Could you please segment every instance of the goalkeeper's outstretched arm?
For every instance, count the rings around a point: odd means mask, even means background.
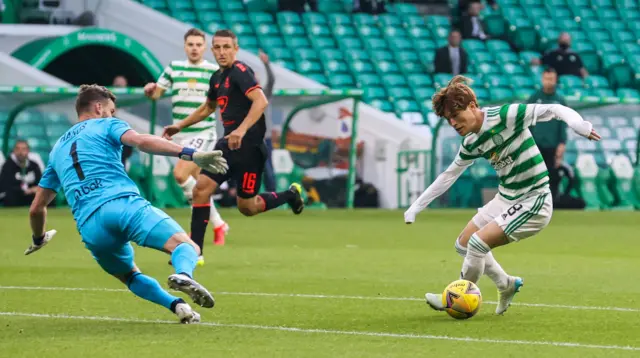
[[[468,167],[475,161],[471,160],[463,160],[459,157],[442,173],[434,181],[419,197],[407,210],[404,214],[405,223],[410,224],[414,222],[417,214],[423,210],[435,199],[444,193],[451,187],[464,171]]]

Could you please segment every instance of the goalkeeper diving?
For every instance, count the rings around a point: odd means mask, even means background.
[[[201,151],[181,146],[157,136],[136,133],[126,122],[114,117],[116,97],[106,88],[95,85],[82,85],[76,100],[77,121],[54,145],[30,209],[30,222],[32,230],[32,244],[24,253],[28,255],[46,246],[56,233],[55,229],[45,232],[47,207],[62,189],[71,207],[83,243],[103,270],[117,278],[139,297],[165,307],[177,315],[181,323],[199,323],[200,315],[181,299],[164,290],[156,280],[141,273],[134,261],[134,252],[130,242],[134,242],[139,246],[148,247],[171,254],[171,259],[176,272],[168,277],[168,286],[187,294],[200,306],[210,308],[214,306],[214,299],[207,289],[193,279],[193,272],[201,250],[174,220],[142,198],[136,185],[128,176],[121,161],[122,145],[127,145],[152,154],[178,157],[214,173],[224,173],[229,169],[221,151]]]
[[[476,283],[484,273],[497,285],[499,300],[495,314],[503,314],[525,282],[521,278],[507,274],[492,254],[492,249],[536,235],[550,223],[553,208],[547,168],[529,129],[537,123],[557,119],[563,121],[578,134],[593,141],[601,140],[599,134],[573,109],[557,104],[509,104],[497,107],[480,108],[474,92],[466,83],[468,79],[462,76],[455,76],[448,85],[435,94],[432,100],[436,115],[445,118],[458,134],[464,137],[455,160],[419,197],[404,214],[405,223],[410,224],[414,222],[417,214],[423,210],[435,199],[446,191],[475,160],[486,158],[497,172],[500,182],[497,195],[490,202],[483,206],[465,227],[455,242],[455,249],[464,259],[461,271],[461,278]],[[441,294],[426,293],[427,304],[437,310],[444,310]]]

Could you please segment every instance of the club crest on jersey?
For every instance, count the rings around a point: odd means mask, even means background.
[[[492,136],[492,140],[496,145],[500,145],[504,143],[504,139],[500,134],[496,134]]]
[[[191,89],[195,89],[197,85],[197,80],[195,79],[189,79],[187,82],[188,88]]]

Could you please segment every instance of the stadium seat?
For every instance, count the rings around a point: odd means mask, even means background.
[[[332,36],[330,31],[326,26],[318,24],[308,24],[306,28],[309,35],[310,36],[324,37],[328,37]]]
[[[384,112],[389,112],[393,111],[393,105],[388,101],[378,99],[371,101],[371,105],[376,108]]]
[[[289,11],[281,11],[276,14],[277,22],[280,24],[286,24],[301,25],[302,21],[300,17],[297,13]],[[201,1],[195,1],[197,3]]]
[[[347,74],[331,74],[327,76],[331,89],[332,88],[351,88],[355,87],[355,84],[353,79],[351,75]]]
[[[296,67],[298,71],[305,74],[310,73],[321,73],[323,72],[323,68],[319,61],[299,59],[297,59],[296,62]]]
[[[312,47],[318,50],[330,48],[336,48],[336,42],[332,39],[334,38],[326,37],[311,37],[310,40]]]
[[[412,99],[413,95],[410,89],[405,87],[397,87],[395,88],[390,88],[387,92],[389,96],[389,100],[392,102],[402,99]]]
[[[591,76],[587,76],[584,80],[584,84],[588,87],[586,88],[609,88],[609,83],[607,79],[605,77],[596,75],[589,75]]]
[[[378,16],[378,22],[384,27],[391,27],[400,28],[403,26],[402,21],[399,17],[394,14],[382,14]]]
[[[617,90],[617,94],[620,98],[627,99],[635,99],[640,100],[640,93],[638,90],[630,88],[618,88]]]
[[[436,74],[435,74],[433,78],[436,85],[443,87],[447,86],[449,82],[453,77],[453,75],[452,74],[438,73]]]
[[[358,87],[381,86],[382,86],[382,79],[376,74],[356,74],[356,82],[358,85]]]
[[[500,102],[511,99],[515,96],[512,90],[508,88],[492,87],[493,88],[489,88],[490,99],[493,101]]]
[[[220,6],[220,10],[223,12],[229,13],[238,12],[242,12],[245,10],[243,4],[241,0],[224,0],[226,1],[222,1],[218,2]]]
[[[332,60],[344,60],[344,55],[342,51],[334,49],[325,49],[320,52],[320,59],[325,62]]]
[[[503,72],[507,74],[514,75],[522,75],[526,74],[525,66],[524,68],[521,64],[513,63],[504,63],[502,64],[503,68]]]
[[[369,103],[373,100],[380,99],[385,99],[386,101],[387,95],[386,90],[382,87],[378,87],[372,86],[364,89],[364,100],[368,103]]]
[[[432,87],[433,85],[433,80],[429,75],[423,74],[412,74],[408,76],[408,82],[409,86],[415,89],[420,88],[428,87]]]
[[[287,47],[293,50],[298,49],[310,49],[311,45],[307,37],[286,37],[285,36],[284,41],[286,43]]]
[[[306,25],[310,24],[327,25],[328,23],[327,19],[324,14],[320,13],[310,12],[304,12],[302,15],[302,19],[304,24]]]
[[[582,199],[585,201],[586,207],[585,209],[589,210],[600,209],[602,205],[600,201],[596,184],[596,179],[598,175],[599,169],[594,156],[592,154],[582,153],[577,156],[576,160],[575,171],[577,182],[577,191]]]
[[[570,75],[564,75],[559,77],[559,85],[564,88],[570,88],[583,87],[583,82],[582,78],[576,76]]]
[[[283,36],[305,36],[305,30],[303,26],[298,24],[291,24],[281,23],[279,25],[280,31]],[[329,31],[324,27],[324,33],[312,33],[313,35],[320,36],[330,36]],[[319,26],[314,26],[311,28],[315,29],[322,28]]]

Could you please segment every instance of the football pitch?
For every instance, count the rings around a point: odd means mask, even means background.
[[[430,310],[424,302],[424,292],[440,292],[448,283],[458,278],[462,261],[453,248],[455,239],[474,211],[424,211],[414,225],[404,225],[401,211],[307,211],[298,217],[282,210],[247,219],[235,211],[221,211],[231,228],[225,247],[214,247],[209,231],[205,249],[206,265],[196,270],[196,278],[215,294],[215,309],[194,308],[202,314],[202,325],[179,325],[173,313],[135,297],[117,280],[102,272],[82,244],[68,209],[49,210],[48,228],[58,229],[58,234],[48,247],[28,257],[22,254],[31,241],[27,209],[17,210],[0,209],[0,357],[177,357],[181,356],[258,357],[392,357],[441,356],[458,354],[503,357],[555,357],[640,356],[640,301],[639,214],[631,212],[556,212],[549,227],[538,236],[493,251],[496,257],[508,273],[524,277],[526,284],[505,316],[494,316],[496,289],[485,276],[479,283],[484,302],[478,315],[467,321],[456,321],[443,313]],[[166,287],[166,278],[172,271],[166,254],[136,247],[136,262],[143,272],[156,278]],[[189,228],[190,211],[186,209],[168,211],[184,227]]]

